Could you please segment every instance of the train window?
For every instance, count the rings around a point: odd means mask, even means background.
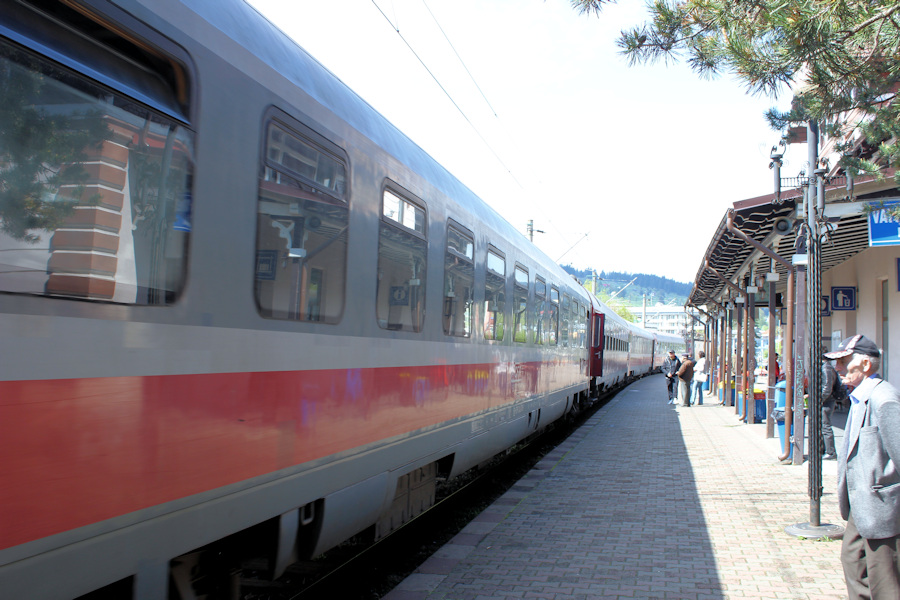
[[[262,315],[273,318],[330,323],[336,323],[340,320],[345,302],[345,291],[349,214],[346,198],[346,163],[324,147],[327,143],[312,132],[298,126],[298,131],[272,119],[266,129],[264,162],[258,195],[257,248],[255,283],[256,302]]]
[[[578,340],[577,348],[585,348],[586,338],[586,328],[588,317],[587,307],[582,307],[580,304],[576,306],[577,314]]]
[[[550,292],[550,301],[547,306],[547,325],[546,329],[548,337],[548,343],[551,345],[557,345],[558,341],[559,317],[560,299],[559,291],[556,287],[551,287]]]
[[[503,340],[504,332],[506,264],[504,256],[490,248],[487,253],[484,315],[484,333],[485,339],[498,341]]]
[[[384,190],[382,215],[379,238],[376,304],[376,315],[379,326],[386,329],[418,332],[422,330],[424,318],[426,269],[427,260],[426,213],[422,206],[409,199],[398,188]]]
[[[134,99],[0,41],[0,93],[6,118],[0,117],[0,284],[0,291],[147,305],[171,304],[183,288],[191,223],[191,187],[194,134],[173,119],[139,105]]]
[[[534,343],[540,345],[546,343],[546,292],[546,281],[540,277],[535,277],[533,313],[532,319],[535,329],[534,338]]]
[[[516,265],[514,272],[513,301],[514,331],[514,341],[518,343],[527,343],[528,339],[528,282],[529,278],[527,269]]]
[[[560,313],[561,313],[561,321],[559,331],[560,344],[564,347],[568,347],[568,343],[569,336],[568,336],[570,317],[570,309],[571,299],[568,294],[562,294],[562,301]]]
[[[471,334],[473,312],[474,274],[474,239],[471,234],[453,225],[448,225],[447,246],[445,258],[443,326],[445,334],[469,338]]]
[[[580,320],[580,305],[574,298],[571,305],[571,314],[570,331],[569,335],[570,339],[570,346],[574,348],[578,348],[579,344],[580,328],[579,324]]]

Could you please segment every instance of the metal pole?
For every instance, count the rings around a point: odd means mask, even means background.
[[[720,367],[718,373],[718,380],[717,385],[721,385],[723,389],[722,403],[726,405],[725,384],[727,377],[726,363],[727,357],[727,342],[728,338],[727,327],[728,309],[723,307],[720,318],[719,330],[720,330],[718,361]]]
[[[810,524],[816,527],[820,525],[820,501],[823,489],[822,482],[822,463],[821,410],[822,403],[821,392],[822,359],[821,354],[822,341],[821,290],[820,247],[818,236],[818,226],[817,209],[813,201],[814,197],[811,188],[809,198],[808,221],[810,225],[809,245],[808,247],[809,261],[808,273],[810,338],[808,363],[809,367],[809,484],[810,506]],[[815,180],[821,182],[817,186],[824,186],[822,176],[817,170]]]
[[[822,392],[821,388],[822,360],[821,352],[822,344],[820,236],[819,230],[821,219],[824,215],[824,169],[816,169],[818,148],[818,124],[814,121],[808,121],[808,138],[810,162],[810,178],[806,196],[807,240],[808,267],[807,271],[807,317],[809,328],[807,361],[809,393],[809,480],[810,514],[809,522],[796,524],[785,529],[787,533],[808,538],[825,537],[834,537],[843,532],[843,527],[821,523],[820,502],[823,491],[822,479],[821,420]]]
[[[755,304],[755,293],[756,287],[751,285],[748,290],[753,290],[748,295],[748,305],[746,335],[745,353],[746,357],[746,384],[744,418],[744,422],[752,424],[755,420],[755,399],[754,390],[755,376],[754,372],[755,358],[755,315],[756,311]]]
[[[804,457],[804,433],[803,429],[804,417],[804,378],[808,375],[807,370],[808,348],[807,337],[808,301],[807,267],[803,265],[796,265],[796,309],[797,313],[795,335],[797,350],[795,355],[794,387],[796,391],[793,411],[793,421],[795,425],[792,434],[793,458],[791,462],[795,465],[802,465]],[[805,254],[808,248],[803,248]],[[792,432],[788,428],[787,432]]]
[[[776,333],[777,323],[776,314],[777,310],[776,305],[776,282],[773,277],[768,282],[768,323],[769,327],[768,346],[768,352],[769,356],[768,367],[766,413],[766,438],[774,438],[775,423],[772,416],[775,406],[775,393],[777,381],[775,376],[776,358]],[[774,273],[774,264],[772,271]]]
[[[786,307],[788,312],[783,339],[784,343],[784,357],[783,362],[785,373],[786,388],[785,409],[785,432],[783,447],[783,453],[778,459],[782,461],[787,460],[790,454],[790,433],[793,422],[794,388],[794,325],[796,317],[795,300],[796,294],[794,268],[790,267],[788,273]]]
[[[723,363],[725,367],[723,393],[723,404],[726,406],[732,406],[733,380],[732,376],[733,366],[733,346],[734,342],[733,335],[733,327],[734,309],[729,306],[726,310],[726,325],[727,331],[725,345],[725,352],[723,356]]]
[[[744,380],[744,356],[743,356],[745,344],[745,303],[741,303],[737,305],[737,324],[738,328],[736,344],[736,352],[735,375],[736,391],[735,414],[740,414],[741,407],[740,405],[743,400]]]

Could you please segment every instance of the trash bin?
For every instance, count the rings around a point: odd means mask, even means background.
[[[754,423],[763,423],[766,419],[766,392],[758,389],[754,389]]]
[[[772,414],[776,421],[782,449],[784,447],[785,439],[785,418],[786,394],[786,381],[781,381],[776,384],[775,388],[775,409]],[[799,431],[805,433],[805,424],[806,410],[804,409],[803,417]],[[790,435],[794,436],[795,427],[796,423],[792,423]],[[789,458],[792,458],[793,448],[793,444],[791,444]],[[800,447],[803,448],[802,442]]]
[[[734,402],[735,394],[735,389],[734,382],[733,379],[731,383],[730,394],[730,400],[724,400],[724,382],[720,382],[718,388],[718,398],[720,402],[724,402],[728,406],[733,406]]]
[[[707,380],[702,383],[702,389],[704,393],[708,393],[710,388],[709,375],[708,376]]]

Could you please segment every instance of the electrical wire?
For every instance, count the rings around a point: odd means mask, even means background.
[[[473,76],[460,55],[435,16],[427,4],[426,0],[422,0],[423,4],[428,11],[440,31],[468,75],[495,117],[499,118],[495,110]]]
[[[371,0],[374,5],[439,87],[486,147],[520,189],[525,190],[523,185],[478,129],[427,65],[400,31],[399,25],[390,19],[377,3],[376,0]],[[462,59],[434,14],[427,5],[426,0],[421,0],[440,31],[476,87],[494,116],[502,125],[502,122],[491,104]],[[543,206],[539,203],[535,210],[544,216],[545,222],[549,224],[560,238],[567,239],[568,236],[564,235],[543,209]],[[575,246],[586,238],[587,233],[563,254],[568,254]],[[399,19],[395,19],[398,24]]]
[[[454,106],[467,122],[486,147],[520,188],[524,190],[524,187],[505,163],[458,104],[436,76],[427,65],[400,31],[399,27],[396,26],[378,5],[375,0],[371,0],[377,9],[388,22],[408,48],[428,73]]]

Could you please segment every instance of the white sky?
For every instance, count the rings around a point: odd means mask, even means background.
[[[644,22],[644,2],[628,0],[606,7],[599,18],[579,16],[566,0],[375,0],[248,0],[253,5],[523,233],[529,219],[534,219],[536,245],[553,259],[580,268],[649,273],[691,283],[724,211],[736,201],[773,192],[773,173],[768,169],[769,151],[779,136],[766,125],[763,114],[776,100],[749,96],[741,85],[727,77],[705,82],[682,64],[629,67],[614,45],[621,30]],[[805,146],[789,154],[783,176],[795,176],[803,165]],[[384,12],[453,98],[452,103],[378,9]],[[461,56],[476,83],[469,77],[452,48]]]

